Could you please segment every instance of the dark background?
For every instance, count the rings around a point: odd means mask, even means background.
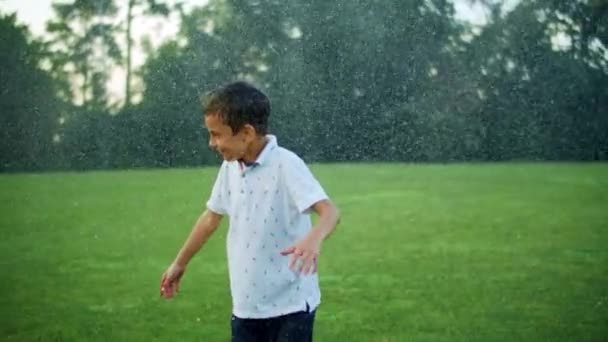
[[[482,4],[492,13],[486,25],[476,25],[456,19],[453,2],[442,0],[324,1],[212,0],[205,7],[185,12],[181,7],[150,0],[130,0],[131,9],[142,15],[168,18],[172,13],[181,16],[180,34],[157,48],[148,47],[146,64],[134,70],[131,66],[131,45],[117,43],[129,36],[132,14],[117,24],[108,20],[118,14],[113,0],[79,1],[56,6],[44,38],[34,38],[27,28],[17,24],[15,15],[0,13],[0,120],[2,131],[0,150],[0,172],[196,166],[217,163],[217,156],[208,150],[198,97],[202,92],[232,80],[245,79],[259,85],[272,100],[271,130],[281,143],[309,161],[391,161],[430,162],[520,160],[607,160],[608,152],[608,0],[524,0],[508,12],[501,1],[468,1]],[[126,67],[130,74],[124,104],[110,101],[106,84],[114,65]],[[133,74],[144,80],[140,99],[134,100]]]

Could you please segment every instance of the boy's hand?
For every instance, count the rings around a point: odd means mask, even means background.
[[[185,271],[185,267],[174,263],[169,266],[169,267],[164,273],[161,279],[160,290],[160,296],[170,300],[179,290],[179,283]]]
[[[285,249],[280,253],[283,255],[291,255],[289,264],[289,268],[297,271],[306,275],[314,273],[317,271],[318,259],[320,254],[321,242],[323,241],[312,234],[310,234],[292,246]],[[299,263],[299,266],[295,267]]]

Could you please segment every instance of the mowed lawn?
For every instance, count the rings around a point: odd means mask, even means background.
[[[608,164],[510,164],[430,165],[402,164],[331,164],[311,167],[342,212],[342,223],[323,247],[320,268],[323,302],[317,314],[315,341],[608,341]],[[159,298],[159,278],[176,254],[206,202],[217,168],[203,169],[0,175],[1,226],[0,341],[229,341],[230,332],[230,299],[225,254],[226,223],[190,264],[178,297],[170,302]]]

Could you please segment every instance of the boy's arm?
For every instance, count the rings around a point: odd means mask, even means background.
[[[205,210],[201,216],[199,217],[190,234],[177,256],[174,262],[176,264],[185,267],[198,250],[204,245],[211,235],[215,232],[219,225],[223,216],[210,210]]]
[[[189,235],[174,261],[164,273],[161,280],[161,295],[170,298],[179,290],[179,282],[185,270],[187,264],[197,252],[217,229],[223,216],[207,209],[198,219]]]
[[[292,254],[289,266],[292,270],[295,264],[299,261],[298,272],[302,272],[305,275],[316,272],[317,264],[322,242],[334,231],[340,220],[340,215],[338,210],[330,200],[325,199],[317,202],[311,207],[319,216],[317,223],[305,237],[294,245],[282,251],[281,254],[286,255]]]
[[[340,215],[338,210],[333,204],[330,200],[321,200],[313,205],[312,208],[319,216],[319,219],[317,223],[310,233],[313,237],[321,242],[325,240],[334,230],[340,220]]]

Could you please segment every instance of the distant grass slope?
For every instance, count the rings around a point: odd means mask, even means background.
[[[314,165],[313,170],[342,212],[342,224],[323,247],[320,273],[324,301],[318,312],[314,335],[317,341],[596,341],[608,339],[608,164],[467,164],[445,165],[376,164]],[[54,340],[137,341],[225,341],[229,340],[230,299],[225,258],[225,225],[191,263],[178,296],[174,301],[159,300],[158,285],[161,274],[180,247],[207,198],[217,170],[215,168],[181,170],[96,172],[34,175],[1,175],[0,260],[2,267],[0,310],[2,321],[0,339],[9,341]]]

